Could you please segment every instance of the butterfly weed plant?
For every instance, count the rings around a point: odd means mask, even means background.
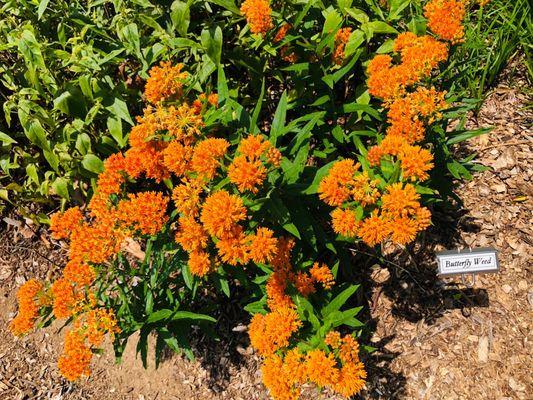
[[[450,197],[449,186],[453,178],[469,178],[478,167],[471,159],[455,160],[451,146],[485,131],[449,130],[450,119],[463,117],[471,105],[460,102],[442,73],[465,38],[463,20],[471,5],[458,0],[432,0],[420,6],[407,1],[353,3],[349,2],[247,0],[238,5],[228,0],[202,2],[173,2],[173,23],[183,35],[183,52],[168,52],[168,60],[148,69],[142,105],[123,149],[105,158],[86,205],[73,207],[51,216],[50,230],[54,238],[68,243],[68,260],[60,277],[50,284],[31,279],[18,290],[19,312],[9,327],[17,336],[57,319],[66,319],[70,326],[57,367],[72,382],[90,374],[91,358],[107,334],[112,337],[118,357],[132,333],[140,332],[137,349],[146,364],[148,334],[156,335],[156,359],[165,347],[194,356],[188,338],[192,326],[212,331],[214,305],[210,292],[230,297],[240,292],[239,303],[251,316],[248,332],[252,347],[263,357],[262,378],[273,399],[298,399],[302,385],[311,382],[320,390],[327,388],[348,398],[363,389],[367,375],[360,357],[358,338],[362,325],[353,296],[359,287],[346,278],[353,266],[345,247],[354,242],[377,249],[383,241],[406,246],[431,224],[431,206]],[[132,241],[143,247],[140,257],[133,257],[125,250]],[[196,45],[205,50],[200,59],[189,58]],[[200,24],[192,15],[203,16],[206,25]]]

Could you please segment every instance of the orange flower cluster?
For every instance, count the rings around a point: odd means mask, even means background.
[[[430,225],[430,214],[428,209],[420,205],[418,195],[413,185],[398,183],[383,187],[379,179],[370,179],[368,172],[358,173],[359,164],[349,159],[335,162],[329,173],[321,182],[318,189],[320,198],[328,204],[337,207],[331,214],[333,230],[337,233],[350,238],[360,237],[366,244],[373,246],[389,238],[393,241],[400,244],[406,244],[414,240],[418,232]],[[409,174],[420,176],[419,166],[413,164],[407,164]],[[358,206],[369,209],[370,216],[363,218],[362,212],[359,217],[354,208]],[[419,148],[418,154],[421,158],[424,153]],[[390,204],[397,204],[396,209]],[[401,155],[405,150],[399,149]]]
[[[359,347],[357,341],[351,336],[340,337],[339,333],[332,331],[326,338],[326,343],[330,347],[326,350],[316,349],[304,354],[297,348],[286,351],[284,355],[272,354],[265,359],[261,369],[265,386],[269,389],[270,393],[275,400],[297,400],[300,395],[300,386],[307,382],[311,382],[322,388],[327,387],[347,398],[353,396],[363,388],[366,378],[366,372],[363,365],[359,359]],[[327,339],[332,335],[337,335],[335,343]]]
[[[464,33],[463,20],[465,16],[465,0],[431,0],[424,6],[424,15],[428,21],[428,28],[434,33],[442,39],[449,41],[453,44],[459,43],[463,41]]]
[[[386,102],[390,101],[404,93],[406,87],[413,85],[429,75],[438,64],[446,59],[448,55],[448,49],[446,44],[434,39],[427,35],[419,37],[410,32],[406,32],[399,35],[394,44],[394,51],[400,54],[401,62],[397,65],[393,65],[393,58],[389,55],[376,55],[369,63],[367,69],[369,76],[368,83],[369,93],[374,96],[384,99]]]
[[[113,311],[102,308],[96,308],[89,311],[84,314],[75,321],[73,330],[66,333],[64,348],[62,355],[58,358],[58,367],[62,375],[70,381],[78,380],[80,377],[90,375],[90,363],[92,358],[92,354],[91,346],[100,346],[106,333],[112,335],[120,332]]]
[[[17,297],[19,308],[17,316],[10,323],[9,328],[14,335],[21,335],[31,330],[39,315],[40,295],[42,293],[43,287],[42,283],[34,279],[30,279],[20,287],[17,293]]]
[[[269,164],[273,167],[278,167],[281,159],[281,153],[260,135],[251,135],[241,141],[237,151],[239,155],[233,160],[228,169],[228,176],[231,182],[235,184],[240,192],[249,191],[253,193],[257,193],[261,184],[265,180],[268,170],[265,164]]]
[[[344,51],[349,38],[352,32],[352,28],[346,27],[347,28],[342,28],[338,30],[335,36],[335,45],[333,55],[333,63],[340,65],[344,62],[345,55]]]
[[[145,87],[145,95],[147,100],[153,104],[170,99],[175,96],[181,97],[183,84],[189,75],[185,72],[182,72],[183,64],[179,64],[172,66],[171,62],[161,62],[159,66],[153,67],[150,72],[150,77],[147,81]]]
[[[275,400],[299,398],[301,385],[307,382],[312,382],[321,387],[327,386],[341,394],[348,397],[356,393],[363,387],[366,374],[357,354],[358,348],[347,344],[343,350],[335,350],[337,354],[332,351],[312,350],[305,354],[292,344],[296,339],[302,324],[291,297],[287,293],[290,284],[302,295],[307,296],[316,291],[316,284],[320,284],[326,291],[334,285],[334,277],[329,268],[322,264],[316,263],[307,271],[294,272],[291,263],[291,252],[295,244],[292,239],[280,238],[273,258],[270,263],[274,269],[268,280],[266,288],[267,296],[267,304],[270,310],[266,315],[256,314],[249,325],[249,335],[252,346],[264,357],[262,368],[263,382]],[[342,341],[339,335],[339,346]],[[354,352],[358,358],[353,357]]]
[[[250,27],[251,32],[255,34],[264,34],[273,28],[272,18],[271,16],[272,12],[269,0],[245,0],[242,5],[240,10],[246,19]]]

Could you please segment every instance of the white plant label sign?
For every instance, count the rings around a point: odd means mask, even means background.
[[[476,249],[452,250],[440,252],[436,254],[438,263],[439,275],[452,275],[499,272],[499,265],[497,257],[497,251],[492,248],[478,248]]]

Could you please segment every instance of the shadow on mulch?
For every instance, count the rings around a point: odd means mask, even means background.
[[[454,283],[447,283],[438,277],[435,253],[438,249],[451,249],[468,247],[461,239],[460,232],[479,232],[480,228],[459,205],[451,208],[432,210],[433,226],[425,232],[419,241],[402,251],[396,251],[384,257],[379,257],[361,249],[353,249],[353,265],[359,266],[352,280],[361,284],[357,301],[364,307],[358,318],[366,324],[361,343],[369,343],[380,319],[376,314],[376,307],[380,296],[386,296],[391,302],[391,312],[394,317],[416,323],[422,320],[427,324],[433,324],[450,310],[459,308],[466,317],[473,308],[490,306],[487,290],[470,288]],[[401,373],[392,371],[390,367],[394,359],[401,353],[388,351],[385,346],[394,339],[393,334],[371,344],[376,350],[363,357],[368,373],[367,391],[354,399],[403,399],[405,395],[406,377]],[[384,272],[376,278],[375,273]]]

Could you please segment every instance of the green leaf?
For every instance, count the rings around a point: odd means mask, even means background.
[[[56,173],[59,173],[59,160],[57,156],[53,151],[44,149],[46,150],[43,150],[43,154],[45,158],[49,164]]]
[[[103,172],[104,168],[104,167],[103,163],[100,158],[93,154],[86,154],[83,158],[81,165],[87,170],[96,174]]]
[[[162,309],[157,311],[150,314],[146,320],[146,324],[152,324],[152,323],[167,319],[173,314],[173,311],[169,309]]]
[[[339,311],[340,309],[352,295],[356,292],[360,285],[351,285],[345,289],[338,295],[328,304],[322,308],[321,313],[323,317],[327,317],[331,313],[335,311]]]
[[[235,14],[239,15],[241,14],[239,8],[236,6],[234,1],[230,0],[206,0],[210,3],[216,4],[230,11]]]
[[[188,29],[190,22],[190,9],[189,4],[182,1],[177,0],[172,3],[171,8],[171,19],[174,25],[181,36],[186,37]]]
[[[107,120],[107,127],[110,133],[113,138],[121,148],[125,146],[127,142],[123,135],[123,130],[122,123],[120,118],[116,118],[109,116]]]
[[[282,94],[274,115],[270,131],[270,139],[271,143],[275,146],[278,138],[280,136],[284,126],[285,126],[287,108],[288,98],[285,90]]]
[[[115,97],[112,105],[107,107],[106,107],[114,116],[123,120],[127,122],[131,125],[133,126],[134,124],[125,101],[117,97]]]
[[[332,33],[337,30],[337,29],[341,24],[343,19],[341,15],[333,8],[329,8],[323,12],[324,16],[325,16],[325,20],[322,32],[323,35],[328,35]]]
[[[25,126],[25,131],[26,135],[30,141],[42,149],[50,151],[50,147],[49,143],[47,139],[47,135],[44,129],[39,120],[34,120],[29,123],[28,130]]]
[[[313,195],[311,194],[316,194],[320,183],[322,180],[328,173],[330,169],[336,161],[333,161],[329,163],[320,168],[316,173],[312,183],[303,191],[304,194]]]
[[[1,141],[3,145],[7,145],[16,143],[18,142],[6,134],[0,131],[0,143]]]
[[[489,133],[493,128],[482,128],[480,129],[465,131],[457,131],[449,133],[448,135],[454,135],[446,141],[447,145],[452,145],[464,141],[468,140],[474,137]]]
[[[182,274],[184,281],[185,284],[189,290],[192,290],[194,282],[194,278],[189,268],[187,263],[184,263],[181,268]]]
[[[37,15],[38,15],[38,20],[40,20],[46,9],[50,0],[41,0],[39,4]]]
[[[201,33],[201,39],[202,45],[205,49],[208,56],[214,62],[216,66],[220,65],[222,45],[222,32],[221,28],[217,26],[214,30],[203,30]]]
[[[189,319],[197,321],[207,321],[209,322],[216,323],[216,319],[208,315],[202,314],[186,311],[176,311],[172,316],[171,320]]]
[[[65,199],[68,200],[70,199],[68,188],[68,182],[65,178],[61,177],[59,177],[55,179],[56,180],[52,183],[52,187],[56,194]]]

